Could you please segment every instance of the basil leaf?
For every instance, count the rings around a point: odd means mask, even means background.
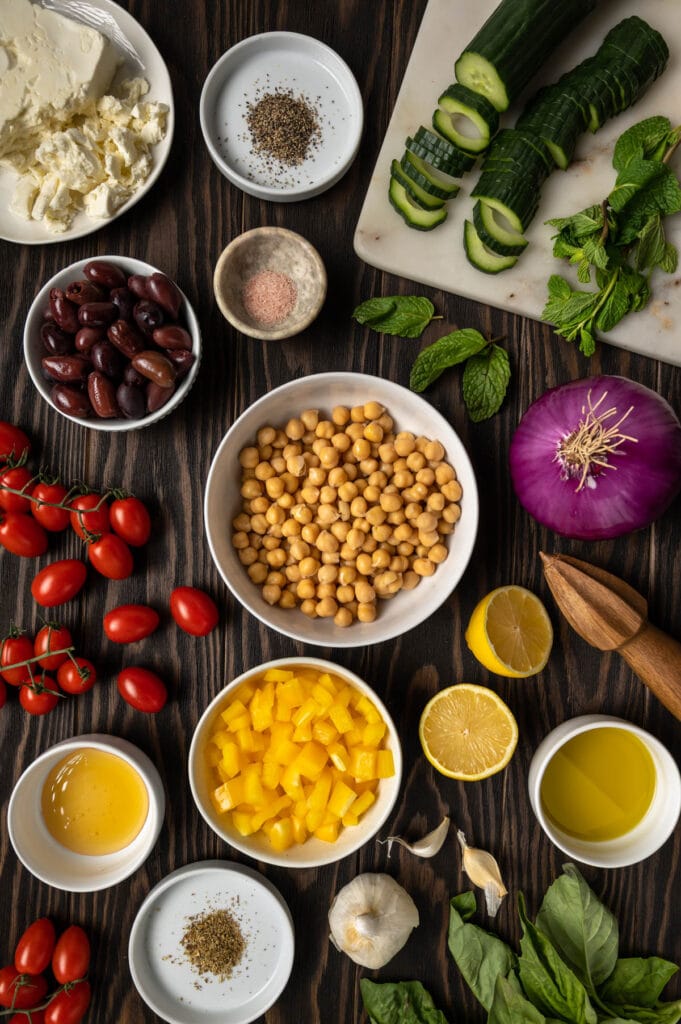
[[[469,358],[465,366],[463,376],[463,396],[470,418],[475,422],[480,422],[490,417],[497,412],[504,400],[510,379],[509,357],[505,350],[496,345],[488,345],[484,351]]]
[[[436,1008],[431,996],[420,982],[375,983],[363,977],[360,982],[360,990],[365,1010],[376,1024],[448,1024],[447,1020],[442,1012]]]
[[[635,158],[651,157],[667,139],[671,128],[671,124],[668,118],[661,116],[653,116],[635,124],[620,136],[614,147],[612,163],[615,170],[620,171]]]
[[[640,1024],[676,1024],[681,1018],[681,999],[671,1002],[661,1002],[652,1007],[643,1007],[625,1004],[615,1004],[609,1008],[622,1019]]]
[[[431,384],[447,369],[463,362],[471,356],[481,351],[487,343],[481,333],[473,329],[461,329],[444,336],[422,350],[413,364],[410,375],[410,389],[416,392],[421,392]]]
[[[506,976],[515,968],[517,961],[516,955],[508,945],[495,935],[468,921],[476,906],[475,895],[471,892],[461,894],[450,900],[450,917],[448,935],[449,950],[465,980],[481,1004],[489,1011],[492,1005],[496,980],[499,975]]]
[[[563,868],[564,874],[554,881],[546,893],[536,919],[536,925],[551,942],[561,957],[577,976],[590,994],[594,995],[597,987],[609,977],[615,968],[618,950],[618,926],[615,917],[598,899],[574,865],[566,864]]]
[[[608,1004],[634,1004],[645,1007],[653,1007],[670,978],[679,970],[677,965],[661,958],[652,956],[625,958],[617,960],[613,971],[599,989],[599,997]]]
[[[508,979],[499,974],[496,982],[493,1001],[487,1020],[487,1024],[545,1024],[545,1018],[535,1006],[526,999],[516,977],[512,972]]]
[[[428,298],[416,296],[394,296],[368,300],[357,307],[353,312],[353,316],[360,324],[366,324],[372,329],[380,333],[415,339],[421,335],[434,316],[434,306]]]
[[[518,962],[520,980],[526,995],[536,1007],[546,1014],[552,1015],[572,1024],[596,1024],[597,1016],[584,987],[572,970],[564,963],[549,940],[527,917],[524,898],[520,892],[518,899],[519,913],[523,928],[523,935],[521,939],[521,955]]]

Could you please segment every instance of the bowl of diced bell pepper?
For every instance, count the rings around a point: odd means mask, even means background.
[[[402,765],[400,741],[388,710],[372,689],[356,675],[325,660],[302,657],[267,662],[242,674],[221,691],[207,707],[196,728],[189,753],[189,779],[194,800],[205,821],[227,844],[259,861],[294,868],[315,867],[340,860],[360,848],[379,831],[393,809],[400,788]]]

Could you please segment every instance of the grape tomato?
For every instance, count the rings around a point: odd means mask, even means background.
[[[31,511],[34,517],[41,525],[45,529],[51,532],[58,532],[67,528],[70,520],[70,514],[67,509],[50,507],[51,505],[62,504],[67,495],[67,490],[62,484],[56,483],[38,482],[33,490],[32,496],[35,500],[31,502]]]
[[[0,460],[6,460],[11,456],[15,461],[19,461],[24,454],[29,455],[31,446],[28,436],[18,427],[6,421],[0,421]]]
[[[49,671],[54,671],[59,668],[62,663],[68,660],[68,653],[52,654],[53,651],[62,651],[66,648],[70,647],[73,643],[71,634],[67,627],[47,622],[36,635],[34,642],[34,654],[39,657],[38,665]]]
[[[16,555],[23,557],[37,557],[45,553],[48,547],[48,537],[41,524],[29,514],[6,512],[0,519],[0,544],[7,550]]]
[[[44,607],[54,607],[70,600],[79,592],[85,582],[87,571],[85,563],[76,559],[64,559],[53,563],[43,568],[36,576],[31,585],[31,593],[38,604]]]
[[[14,686],[19,686],[25,681],[30,679],[30,669],[26,666],[10,669],[2,667],[28,660],[34,656],[34,647],[33,642],[27,635],[14,631],[3,639],[0,645],[0,675],[7,682]]]
[[[160,677],[150,670],[140,667],[128,667],[120,672],[117,678],[117,687],[120,695],[128,704],[137,710],[147,713],[156,713],[163,708],[167,700],[167,689]]]
[[[117,499],[112,502],[110,509],[110,520],[112,529],[128,544],[134,547],[143,546],[149,539],[151,532],[151,519],[145,504],[139,499],[133,496]]]
[[[94,493],[88,493],[74,498],[71,502],[72,511],[70,517],[71,526],[79,537],[84,540],[90,542],[92,538],[110,531],[109,507],[101,495]]]
[[[56,980],[60,984],[70,983],[83,978],[88,971],[90,960],[90,944],[86,932],[79,925],[71,925],[62,934],[57,941],[52,958],[52,970]]]
[[[20,938],[15,950],[14,965],[19,973],[40,974],[50,965],[56,942],[56,935],[54,926],[50,918],[40,918],[32,923],[24,932]]]
[[[31,472],[24,466],[18,466],[11,468],[6,468],[0,472],[0,506],[8,512],[17,513],[26,513],[30,511],[31,505],[29,498],[12,493],[13,490],[22,491],[26,494],[31,495],[33,489],[30,485],[33,478]],[[12,491],[6,489],[11,487]]]
[[[160,619],[156,610],[146,605],[128,604],[119,606],[106,613],[103,620],[104,630],[107,637],[114,642],[123,644],[136,642],[150,635],[158,626]]]
[[[69,659],[59,666],[57,673],[57,682],[61,690],[67,693],[76,695],[91,690],[97,679],[96,668],[92,662],[82,657],[75,657],[73,660]]]
[[[88,556],[93,567],[102,575],[110,579],[125,579],[132,574],[134,566],[132,554],[127,544],[117,534],[106,533],[88,547]]]
[[[170,597],[170,611],[177,625],[186,632],[194,636],[205,636],[213,630],[219,621],[219,611],[212,599],[204,592],[198,589],[184,586],[173,590]]]

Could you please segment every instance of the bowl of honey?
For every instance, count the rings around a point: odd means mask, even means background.
[[[93,892],[107,888],[129,877],[146,860],[158,837],[164,818],[165,794],[159,773],[147,755],[127,740],[105,734],[85,734],[57,744],[40,755],[19,778],[10,797],[7,820],[10,840],[20,861],[39,880],[58,889],[71,892]]]

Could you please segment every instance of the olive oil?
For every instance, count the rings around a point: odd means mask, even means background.
[[[647,747],[637,736],[625,729],[614,727],[601,727],[582,732],[563,745],[548,763],[541,785],[541,798],[544,812],[552,824],[568,835],[587,842],[603,842],[617,838],[633,830],[644,817],[652,802],[656,783],[655,765]]]
[[[83,748],[67,755],[50,771],[43,786],[41,804],[43,818],[50,834],[63,846],[75,853],[94,856],[116,853],[130,844],[140,832],[147,817],[149,802],[146,786],[138,772],[122,758],[108,752],[94,748]]]

